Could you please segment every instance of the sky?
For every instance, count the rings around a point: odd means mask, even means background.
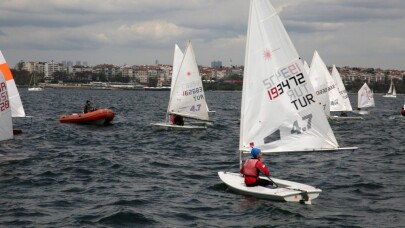
[[[99,64],[133,65],[154,64],[157,59],[162,64],[172,64],[173,59],[174,45],[178,44],[184,52],[188,40],[192,41],[198,64],[208,66],[215,60],[222,61],[224,66],[244,65],[247,26],[250,0],[62,0],[0,0],[0,49],[11,67],[20,61],[86,61],[92,66]],[[405,0],[271,0],[279,15],[301,58],[310,63],[315,49],[329,67],[334,63],[338,66],[366,67],[405,70]]]

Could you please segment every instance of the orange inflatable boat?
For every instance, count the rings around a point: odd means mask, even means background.
[[[67,115],[61,115],[59,118],[60,122],[65,123],[72,123],[91,124],[102,125],[110,123],[113,120],[114,116],[114,112],[110,109],[98,109],[92,112]]]

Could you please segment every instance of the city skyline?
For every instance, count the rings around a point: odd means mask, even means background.
[[[146,1],[133,1],[125,0],[100,2],[93,0],[80,0],[63,1],[37,0],[34,5],[30,0],[12,0],[0,2],[0,48],[9,64],[13,66],[20,61],[87,61],[89,65],[107,64],[124,65],[153,65],[157,59],[162,64],[172,64],[173,52],[176,43],[184,50],[187,41],[191,40],[195,49],[198,65],[210,66],[212,61],[222,61],[224,66],[235,65],[244,65],[246,35],[249,5],[250,1],[238,0],[203,1],[199,0],[188,1],[182,0],[173,2],[168,0]],[[405,32],[403,28],[405,16],[402,12],[405,7],[405,2],[397,0],[384,1],[368,0],[351,1],[345,0],[332,0],[328,1],[316,0],[273,0],[272,3],[277,10],[299,54],[310,64],[314,50],[318,51],[327,65],[366,67],[405,70]]]

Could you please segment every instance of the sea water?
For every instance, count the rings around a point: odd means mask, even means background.
[[[293,227],[403,227],[405,210],[405,162],[404,135],[405,118],[399,115],[405,98],[402,94],[394,99],[375,94],[376,107],[362,120],[332,120],[331,125],[340,146],[359,146],[357,151],[299,154],[269,154],[262,158],[269,167],[273,177],[305,183],[322,189],[320,196],[309,205],[275,202],[232,193],[217,177],[217,171],[238,171],[238,147],[241,92],[209,91],[205,93],[209,109],[215,111],[214,125],[203,131],[161,131],[151,128],[150,123],[164,121],[170,91],[75,90],[48,89],[35,94],[20,88],[20,94],[27,114],[34,117],[13,119],[14,127],[22,129],[23,133],[13,140],[0,143],[0,214],[0,226],[35,227],[239,227],[266,226]],[[102,127],[59,123],[59,115],[81,112],[87,98],[97,107],[112,108],[116,115],[112,125]],[[357,95],[350,95],[352,106],[356,107]]]

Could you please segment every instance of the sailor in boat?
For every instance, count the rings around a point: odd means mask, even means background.
[[[173,116],[172,114],[172,124],[174,125],[178,125],[182,126],[184,125],[184,121],[182,116],[174,114]]]
[[[87,100],[85,104],[83,113],[86,113],[91,112],[96,110],[92,107],[92,104],[90,100]]]
[[[270,171],[269,170],[261,160],[260,160],[263,155],[260,149],[255,147],[251,149],[251,155],[252,157],[246,160],[244,164],[240,170],[240,173],[244,175],[244,181],[246,185],[246,186],[250,187],[259,185],[262,186],[266,186],[272,183],[268,180],[259,178],[259,176],[260,172],[264,174],[265,176],[269,176],[270,175]]]

